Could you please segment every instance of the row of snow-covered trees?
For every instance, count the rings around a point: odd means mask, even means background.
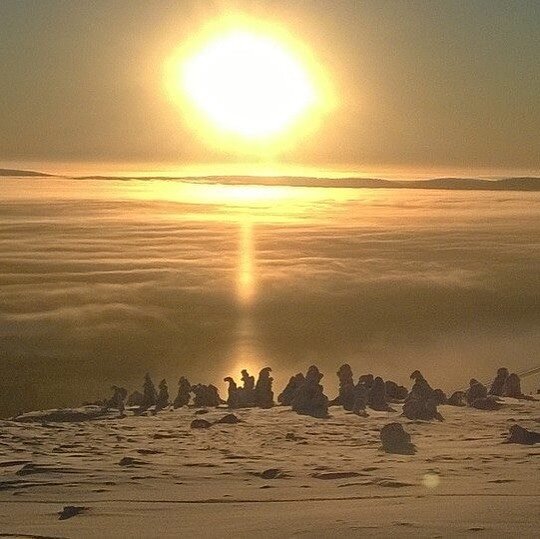
[[[149,374],[147,373],[144,378],[142,392],[138,391],[131,393],[127,399],[127,406],[137,406],[147,409],[154,406],[157,409],[164,409],[170,405],[170,399],[168,387],[166,380],[164,378],[159,384],[157,390]]]
[[[177,408],[187,405],[190,401],[192,392],[194,395],[194,404],[197,406],[217,406],[225,402],[219,396],[218,389],[212,385],[197,384],[193,387],[185,377],[180,377],[177,397],[171,402],[168,386],[165,379],[160,381],[157,390],[149,374],[147,373],[144,378],[142,391],[136,390],[128,396],[128,392],[125,388],[117,386],[112,386],[113,394],[111,398],[99,403],[108,408],[115,408],[123,412],[126,405],[130,407],[136,407],[140,411],[145,411],[151,409],[156,412],[164,409],[172,405]]]

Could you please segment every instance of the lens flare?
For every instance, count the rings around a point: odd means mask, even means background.
[[[440,482],[440,477],[438,474],[434,473],[425,473],[422,479],[422,482],[423,486],[429,489],[433,489],[439,486]]]

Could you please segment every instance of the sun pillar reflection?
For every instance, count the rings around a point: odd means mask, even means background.
[[[248,220],[241,223],[240,228],[239,265],[238,269],[237,284],[238,298],[243,310],[249,309],[253,300],[255,291],[254,272],[254,256],[253,233],[253,223]]]
[[[243,368],[256,375],[263,366],[257,344],[257,340],[253,317],[253,304],[256,294],[256,272],[253,221],[246,219],[240,223],[239,238],[239,243],[236,279],[237,297],[239,308],[239,316],[236,331],[236,341],[230,375],[237,376]]]

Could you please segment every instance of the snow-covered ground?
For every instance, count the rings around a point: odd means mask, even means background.
[[[539,447],[502,443],[513,422],[538,432],[540,420],[540,402],[506,400],[502,410],[492,411],[440,406],[445,422],[412,422],[393,412],[371,412],[367,419],[333,408],[327,421],[298,415],[283,406],[268,410],[248,409],[233,412],[243,421],[237,424],[217,424],[208,429],[190,429],[192,419],[217,420],[229,411],[221,408],[198,416],[194,408],[164,411],[155,416],[110,418],[79,422],[29,422],[0,421],[0,536],[30,537],[286,537],[391,536],[454,537],[471,535],[487,537],[537,537],[540,521]],[[379,437],[380,427],[391,421],[401,422],[417,447],[417,454],[408,456],[383,453]],[[59,521],[57,512],[67,505],[83,506],[88,509],[75,517]]]

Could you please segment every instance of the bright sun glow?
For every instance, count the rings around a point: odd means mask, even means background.
[[[210,31],[203,32],[182,47],[170,63],[167,82],[170,94],[182,105],[184,119],[203,137],[223,148],[228,146],[238,151],[251,148],[273,148],[278,144],[285,147],[301,134],[312,128],[321,112],[328,104],[327,94],[320,68],[303,47],[286,35],[255,21],[232,24],[227,21],[213,24]]]
[[[221,129],[235,133],[247,138],[261,138],[271,136],[283,131],[316,102],[316,91],[305,68],[282,44],[270,38],[242,30],[236,30],[214,39],[193,56],[187,60],[182,69],[182,83],[185,91],[196,107]]]

